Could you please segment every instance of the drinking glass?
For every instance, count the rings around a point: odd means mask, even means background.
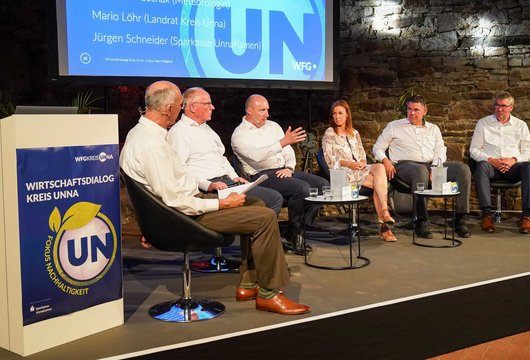
[[[423,183],[417,183],[416,186],[416,190],[422,192],[425,190],[425,184]]]
[[[327,200],[331,200],[333,198],[331,188],[331,186],[323,186],[322,189],[323,194],[325,199]]]
[[[312,198],[316,198],[318,194],[318,188],[309,188],[309,196]]]

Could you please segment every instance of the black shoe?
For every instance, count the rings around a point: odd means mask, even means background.
[[[291,242],[289,241],[282,241],[282,244],[284,252],[292,252],[293,250],[293,246]]]
[[[313,250],[311,246],[310,245],[306,243],[305,248],[305,252],[304,249],[303,239],[301,235],[294,232],[288,231],[285,236],[290,243],[292,247],[292,251],[296,254],[298,255],[302,255],[307,254]]]
[[[301,235],[298,235],[298,238],[296,242],[296,245],[294,245],[294,253],[298,255],[303,255],[308,254],[313,250],[311,246],[310,245],[306,243],[304,249],[303,239]]]
[[[454,232],[459,236],[457,237],[465,238],[469,238],[471,237],[471,233],[466,225],[465,218],[465,216],[458,216],[457,214],[456,221],[454,221],[452,225],[454,226]]]
[[[464,238],[470,238],[471,236],[471,234],[468,228],[465,223],[466,222],[459,222],[454,229],[455,232],[459,237]]]
[[[416,236],[427,239],[432,239],[433,237],[432,232],[430,232],[427,221],[423,220],[419,220],[416,224],[415,229]]]

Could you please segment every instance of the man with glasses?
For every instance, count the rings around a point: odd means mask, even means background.
[[[174,124],[181,110],[182,98],[179,88],[173,83],[166,81],[159,81],[152,84],[146,89],[145,100],[145,108],[136,126],[129,131],[120,155],[120,167],[128,175],[145,186],[150,191],[161,198],[164,203],[192,217],[206,227],[224,234],[241,234],[242,262],[240,268],[240,281],[236,291],[236,300],[241,301],[255,300],[255,309],[290,315],[306,313],[310,311],[309,306],[298,303],[288,298],[282,290],[290,284],[289,272],[281,244],[276,214],[270,209],[264,207],[261,200],[248,197],[244,194],[232,193],[225,199],[209,198],[198,191],[196,179],[190,177],[175,158],[175,153],[166,141],[167,129]]]
[[[495,231],[493,219],[491,213],[491,189],[490,184],[491,180],[503,179],[512,182],[522,181],[522,213],[519,225],[521,233],[530,234],[530,136],[527,124],[511,114],[514,106],[514,98],[509,92],[503,91],[496,94],[494,105],[494,114],[484,117],[477,122],[470,146],[470,157],[477,162],[474,174],[479,205],[482,212],[482,230],[491,234]]]
[[[469,198],[471,179],[470,169],[467,165],[459,162],[447,162],[446,149],[439,127],[425,120],[427,112],[427,106],[424,98],[419,95],[413,95],[406,100],[407,117],[390,122],[379,136],[373,148],[374,158],[384,164],[388,179],[392,179],[394,176],[406,183],[415,191],[418,183],[428,184],[431,176],[430,171],[431,166],[442,164],[447,168],[447,180],[458,182],[460,194],[456,201],[456,217],[453,221],[454,230],[459,237],[468,238],[472,236],[466,225],[466,216],[469,211]],[[429,239],[433,236],[428,225],[427,198],[419,196],[416,200],[417,217],[416,236]]]
[[[212,113],[215,108],[208,92],[201,87],[194,87],[186,90],[183,94],[183,114],[178,122],[169,130],[167,139],[174,150],[181,165],[189,174],[197,179],[200,190],[210,193],[225,189],[238,183],[248,183],[248,181],[237,174],[225,156],[225,148],[219,136],[207,123],[212,117]],[[283,198],[280,193],[272,189],[257,186],[247,192],[248,196],[256,197],[264,201],[266,206],[272,209],[278,214],[282,208]]]

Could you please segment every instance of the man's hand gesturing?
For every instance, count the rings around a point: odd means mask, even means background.
[[[293,130],[292,131],[290,126],[289,126],[285,133],[285,135],[280,141],[281,146],[283,147],[303,141],[306,139],[306,135],[305,130],[304,130],[300,127],[297,128]]]

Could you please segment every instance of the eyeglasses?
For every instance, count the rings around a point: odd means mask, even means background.
[[[501,108],[503,109],[508,108],[512,106],[511,104],[509,105],[495,103],[494,106],[496,108]]]

